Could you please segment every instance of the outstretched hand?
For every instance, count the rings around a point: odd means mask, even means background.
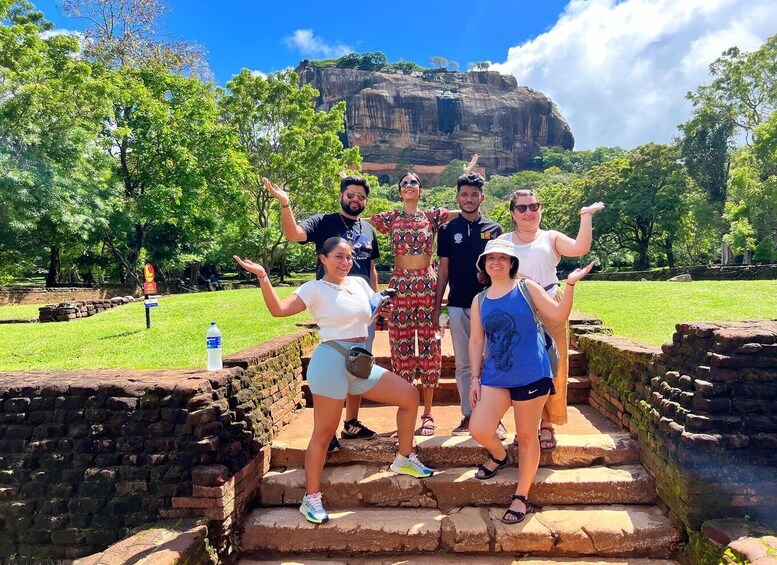
[[[577,282],[585,277],[591,270],[594,265],[593,261],[586,266],[582,268],[578,268],[568,275],[566,283],[574,285]]]
[[[468,174],[473,172],[477,164],[477,162],[479,158],[479,154],[475,153],[472,157],[469,163],[464,167],[463,168],[463,172],[464,174]]]
[[[596,202],[592,204],[581,209],[580,214],[590,213],[592,215],[600,211],[605,208],[605,203],[601,202]]]
[[[252,273],[256,275],[260,280],[265,278],[267,275],[265,268],[261,265],[252,261],[242,259],[236,255],[232,256],[240,266],[247,271]]]
[[[270,180],[265,177],[262,177],[263,182],[265,187],[272,196],[282,205],[288,205],[290,201],[289,197],[287,192],[280,188],[277,184],[273,184]]]

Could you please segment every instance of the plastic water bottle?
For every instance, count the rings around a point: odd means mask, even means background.
[[[439,327],[435,334],[436,339],[441,340],[444,334],[444,329],[448,327],[449,321],[449,316],[447,308],[443,308],[441,313],[439,316]]]
[[[207,359],[207,370],[210,371],[219,370],[223,368],[222,357],[222,335],[220,329],[217,327],[216,322],[212,322],[206,333]]]

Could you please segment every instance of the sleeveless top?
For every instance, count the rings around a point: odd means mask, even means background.
[[[440,225],[446,222],[450,211],[445,208],[433,208],[427,211],[418,211],[408,215],[402,210],[391,210],[373,215],[371,219],[375,228],[382,233],[391,235],[392,249],[393,255],[433,255],[434,236]]]
[[[487,338],[488,349],[481,373],[481,384],[489,386],[504,388],[523,386],[552,376],[549,357],[540,337],[531,309],[516,285],[512,290],[502,297],[496,299],[484,298],[480,312],[481,322]]]
[[[545,289],[551,297],[555,297],[558,280],[556,269],[559,259],[550,243],[547,230],[540,230],[538,237],[530,243],[525,244],[516,239],[514,231],[502,235],[499,239],[505,239],[513,243],[515,252],[519,259],[519,273],[536,282]]]

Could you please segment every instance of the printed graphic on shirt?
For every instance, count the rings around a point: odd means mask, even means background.
[[[488,240],[492,239],[492,234],[489,232],[481,232],[481,239]]]
[[[463,241],[463,234],[461,233],[455,233],[453,239],[454,239],[454,243],[459,244]]]
[[[518,344],[521,339],[521,335],[517,331],[513,317],[502,311],[498,310],[494,310],[487,315],[483,322],[483,326],[484,330],[488,336],[489,350],[489,354],[493,359],[497,370],[504,372],[511,371],[513,364],[512,351],[514,346]]]

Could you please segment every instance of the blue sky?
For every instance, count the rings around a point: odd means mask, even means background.
[[[173,37],[196,41],[204,47],[216,82],[222,85],[243,68],[267,73],[295,66],[302,58],[336,57],[348,52],[383,51],[391,62],[405,58],[427,66],[431,57],[439,56],[458,62],[463,71],[469,63],[486,60],[494,63],[493,69],[516,76],[518,82],[548,95],[556,104],[575,134],[577,150],[617,145],[627,149],[653,141],[668,144],[677,133],[677,125],[688,119],[692,110],[684,95],[709,80],[708,65],[730,46],[752,51],[777,31],[777,3],[772,0],[478,0],[415,1],[399,0],[326,1],[310,0],[166,0],[172,11],[164,18],[165,31]],[[61,16],[55,0],[32,1],[60,29],[78,31],[80,23]]]
[[[469,62],[503,60],[508,49],[517,43],[537,36],[551,27],[567,2],[559,0],[527,1],[493,0],[473,1],[451,0],[441,2],[400,0],[387,2],[378,0],[354,1],[200,0],[166,0],[171,10],[165,18],[164,26],[171,35],[199,42],[207,50],[209,63],[218,83],[223,85],[243,68],[268,72],[295,66],[303,58],[322,58],[351,52],[383,51],[391,62],[405,58],[426,67],[431,57],[439,56],[458,62],[463,70]],[[58,9],[56,0],[31,0],[58,28],[79,29],[79,20],[65,18]]]

